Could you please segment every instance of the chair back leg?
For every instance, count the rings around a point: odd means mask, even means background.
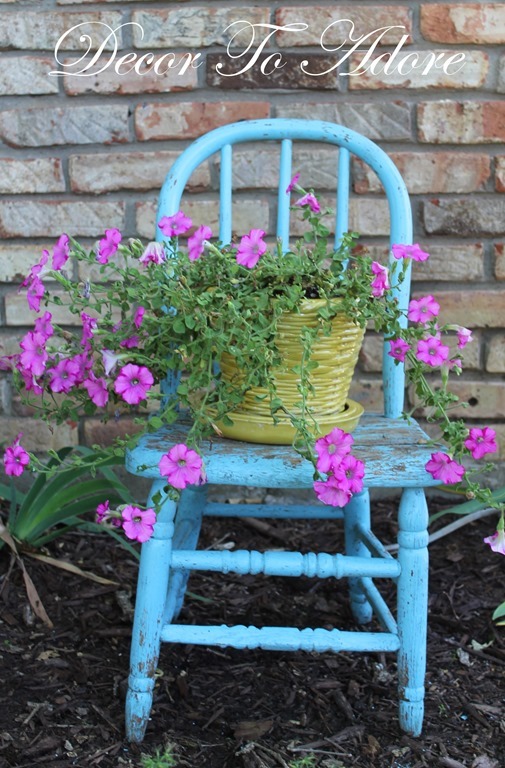
[[[358,557],[370,557],[371,553],[363,542],[359,530],[370,530],[370,500],[369,493],[366,489],[363,493],[355,494],[345,508],[344,523],[345,545],[346,555]],[[349,586],[351,610],[356,621],[360,624],[365,624],[371,621],[373,613],[372,607],[368,601],[362,588],[360,578],[349,577]]]

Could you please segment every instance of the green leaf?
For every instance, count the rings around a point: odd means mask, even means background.
[[[505,600],[503,603],[498,606],[495,610],[492,615],[493,620],[496,620],[500,618],[505,617]]]

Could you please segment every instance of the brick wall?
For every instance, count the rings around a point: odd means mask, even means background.
[[[416,265],[414,291],[438,295],[446,317],[475,329],[475,340],[457,391],[471,403],[465,415],[477,424],[490,423],[498,429],[505,447],[505,299],[505,99],[505,3],[370,2],[286,2],[219,0],[175,2],[150,0],[3,0],[0,4],[0,234],[0,341],[6,354],[14,351],[27,326],[28,314],[16,287],[42,249],[51,245],[62,231],[93,240],[107,227],[119,227],[125,235],[153,236],[156,193],[170,164],[189,140],[218,125],[241,119],[269,117],[309,117],[341,122],[378,142],[395,160],[411,192],[415,217],[415,237],[432,256],[428,263]],[[352,18],[356,37],[386,26],[403,25],[385,34],[371,58],[393,53],[403,34],[408,36],[399,55],[412,54],[410,62],[435,52],[442,59],[464,51],[464,66],[408,71],[406,64],[387,73],[379,62],[360,76],[346,76],[366,58],[367,44],[346,57],[346,25],[333,25],[320,45],[321,32],[335,19]],[[24,412],[5,379],[0,380],[0,421],[2,438],[10,439],[22,428],[27,446],[35,449],[96,439],[94,428],[69,424],[52,433]],[[268,184],[273,165],[269,153],[241,151],[236,178],[239,193],[235,224],[238,231],[267,220]],[[353,168],[352,227],[359,229],[378,257],[384,253],[385,205],[374,175],[357,162]],[[307,24],[305,31],[282,31],[273,36],[256,65],[239,75],[245,59],[228,55],[226,26],[240,19],[252,23]],[[353,394],[371,407],[378,405],[380,356],[378,341],[372,335],[366,342]],[[88,44],[80,35],[89,34],[99,47],[107,28],[116,29],[117,57],[133,51],[142,59],[133,70],[134,57],[125,58],[117,75],[111,64],[113,40],[104,45],[91,77],[74,76]],[[214,169],[204,169],[193,182],[188,208],[200,224],[215,219]],[[311,179],[318,190],[331,189],[331,174],[326,173],[323,154]],[[276,56],[261,73],[259,63],[270,54],[281,54],[283,67],[275,68]],[[55,44],[70,28],[89,22],[66,35],[55,60]],[[57,69],[67,73],[60,77],[47,75]],[[297,158],[303,172],[308,156]],[[152,51],[157,71],[148,68]]]

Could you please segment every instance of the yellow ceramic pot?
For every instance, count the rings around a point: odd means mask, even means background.
[[[348,399],[349,389],[363,339],[365,330],[343,313],[335,316],[331,321],[331,333],[327,336],[320,334],[313,344],[311,359],[319,364],[310,373],[310,382],[315,390],[307,397],[307,404],[320,429],[314,430],[315,436],[326,434],[336,426],[349,431],[355,428],[363,411],[362,406]],[[287,312],[279,319],[277,345],[284,364],[273,372],[278,397],[289,411],[299,415],[300,394],[298,390],[300,376],[291,369],[300,365],[302,357],[302,345],[300,334],[303,328],[315,328],[319,325],[318,311],[326,302],[320,299],[308,299],[303,301],[299,313]],[[234,426],[218,422],[217,426],[225,437],[250,442],[284,445],[292,442],[295,432],[288,417],[279,411],[276,415],[280,422],[275,424],[270,412],[268,392],[266,388],[253,387],[246,394],[240,408],[229,414]],[[221,357],[220,365],[223,378],[230,381],[241,375],[233,357],[226,353]]]

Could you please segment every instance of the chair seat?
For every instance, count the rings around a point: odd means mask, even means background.
[[[440,485],[440,481],[434,479],[425,471],[425,466],[435,448],[426,434],[414,420],[389,419],[379,414],[367,414],[362,417],[354,433],[353,455],[365,462],[365,483],[367,487],[408,488]],[[267,445],[232,440],[215,437],[203,444],[203,455],[208,482],[212,484],[224,484],[287,488],[312,488],[314,468],[311,463],[304,459],[289,446]],[[126,469],[135,475],[152,478],[159,478],[158,464],[161,458],[173,445],[186,442],[190,423],[182,420],[175,424],[143,436],[135,448],[126,453]]]

